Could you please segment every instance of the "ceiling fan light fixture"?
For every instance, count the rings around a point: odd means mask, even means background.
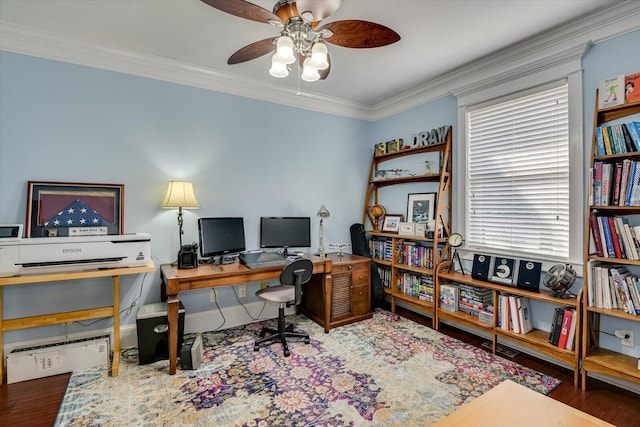
[[[270,75],[277,78],[283,78],[288,76],[289,75],[289,71],[287,67],[287,64],[282,63],[276,60],[276,56],[275,53],[272,57],[272,65],[269,71]]]
[[[328,53],[328,50],[324,42],[320,42],[314,43],[311,51],[311,55],[310,64],[318,70],[322,70],[327,69],[329,65],[327,57]]]
[[[278,38],[276,46],[277,46],[275,55],[274,57],[277,62],[284,64],[291,64],[295,62],[294,49],[293,40],[288,35],[284,35]]]
[[[320,79],[320,75],[317,68],[315,68],[311,63],[311,58],[306,58],[303,64],[303,71],[301,77],[303,81],[310,82],[314,82]]]

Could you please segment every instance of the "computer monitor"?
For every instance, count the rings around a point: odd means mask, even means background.
[[[287,248],[296,247],[311,247],[310,228],[310,217],[261,217],[260,226],[260,244],[261,248],[284,248],[283,256],[288,256]]]
[[[243,217],[210,217],[208,218],[199,218],[198,223],[200,253],[203,258],[207,258],[237,253],[246,250]]]

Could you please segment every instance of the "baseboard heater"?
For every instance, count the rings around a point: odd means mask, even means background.
[[[105,365],[109,363],[110,351],[110,335],[104,335],[88,338],[15,349],[7,355],[7,383],[11,383],[40,378],[92,367]]]

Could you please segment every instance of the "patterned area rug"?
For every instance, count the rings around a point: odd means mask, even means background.
[[[290,426],[429,426],[508,378],[543,394],[551,392],[560,381],[487,352],[385,311],[377,309],[372,319],[334,329],[328,334],[318,325],[301,315],[290,316],[287,320],[296,324],[296,329],[309,331],[311,342],[308,346],[300,341],[290,343],[291,356],[284,359],[280,343],[253,351],[253,341],[264,323],[257,323],[202,335],[205,348],[203,364],[196,370],[179,371],[175,376],[168,376],[168,360],[139,366],[136,348],[123,351],[119,377],[110,377],[107,367],[90,368],[72,375],[55,425],[128,425]]]

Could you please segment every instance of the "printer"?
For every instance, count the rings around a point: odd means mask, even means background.
[[[18,239],[0,239],[0,277],[7,277],[19,275],[57,273],[105,268],[114,268],[144,266],[151,262],[150,235],[145,233],[133,233],[131,234],[66,237],[45,237]]]

